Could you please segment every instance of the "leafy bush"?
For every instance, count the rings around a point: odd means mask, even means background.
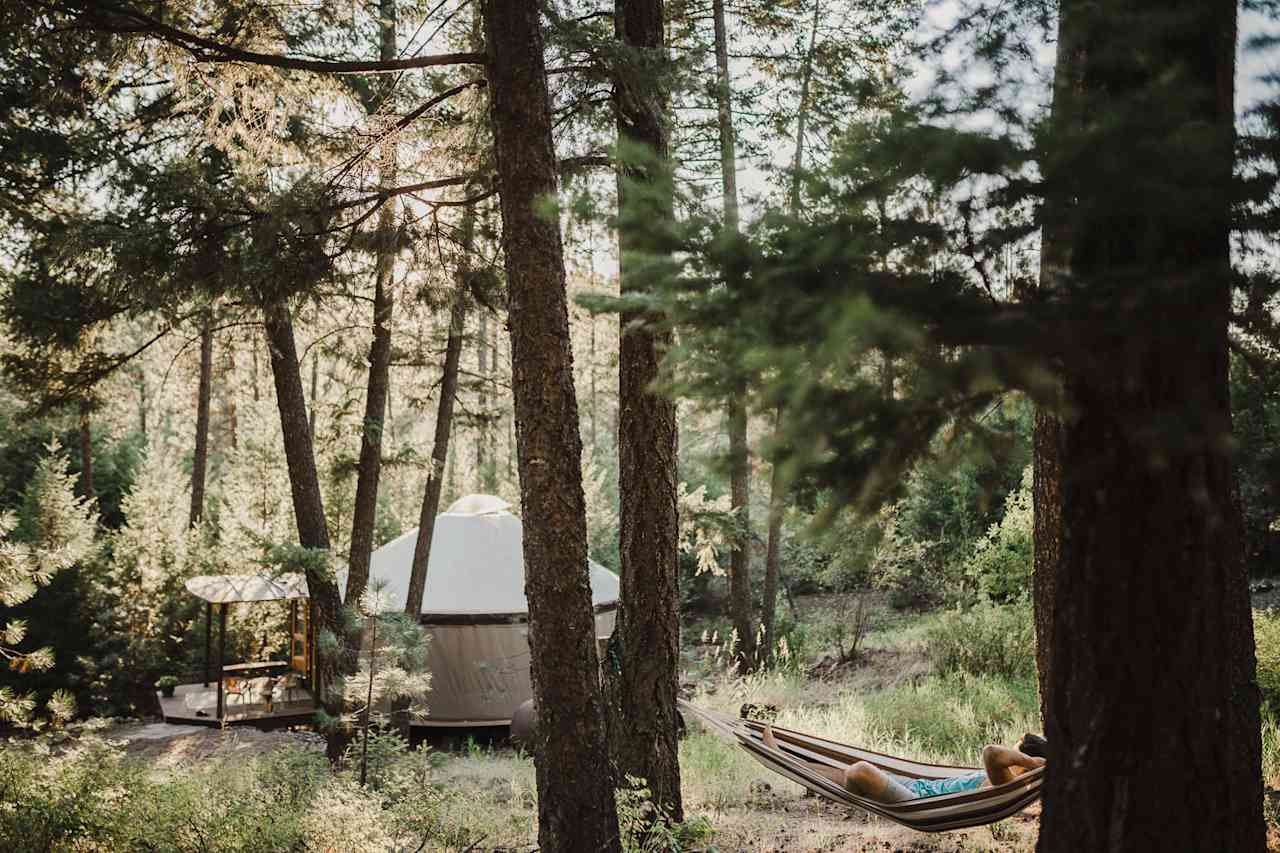
[[[694,817],[680,823],[672,823],[664,809],[653,802],[651,793],[644,780],[628,775],[627,785],[617,790],[617,806],[623,850],[627,853],[679,853],[684,850],[704,848],[712,835],[711,827],[704,817]]]
[[[889,604],[896,609],[929,607],[941,600],[950,580],[937,556],[937,541],[913,539],[906,534],[901,524],[902,504],[895,504],[880,512],[881,538],[874,552],[873,573],[877,586],[889,592]]]
[[[1264,611],[1254,611],[1254,625],[1257,681],[1262,695],[1263,702],[1275,712],[1280,713],[1280,615]]]
[[[57,850],[109,853],[132,850],[269,852],[286,850],[351,851],[438,849],[471,849],[485,832],[469,811],[474,804],[432,778],[434,763],[428,749],[395,756],[380,770],[380,788],[361,788],[348,773],[332,773],[322,751],[288,746],[254,758],[207,759],[168,775],[127,754],[119,744],[90,735],[56,744],[41,739],[0,749],[0,850],[16,853]]]
[[[926,652],[940,672],[957,672],[1013,678],[1034,675],[1036,671],[1034,618],[1030,601],[1023,600],[1010,604],[1000,604],[984,601],[966,609],[957,609],[942,613],[926,631]]]
[[[1030,592],[1034,553],[1034,528],[1031,465],[1024,469],[1020,488],[1009,493],[1005,501],[1004,515],[999,522],[991,525],[986,534],[977,540],[971,555],[965,563],[964,575],[973,581],[980,593],[993,601],[1008,602],[1024,596]]]

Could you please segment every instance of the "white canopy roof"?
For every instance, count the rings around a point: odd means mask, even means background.
[[[435,520],[422,613],[450,615],[526,614],[521,521],[509,512],[509,504],[494,496],[472,495],[459,499]],[[408,586],[417,534],[414,528],[375,551],[371,557],[370,583],[382,582],[389,609],[402,610],[407,599]],[[603,566],[589,561],[593,605],[616,604],[620,594],[619,578]],[[345,589],[345,576],[338,585]]]
[[[275,576],[257,574],[235,575],[210,575],[193,577],[186,581],[185,586],[190,593],[208,602],[221,604],[227,603],[253,602],[307,598],[308,594],[305,576],[299,573],[288,573]]]

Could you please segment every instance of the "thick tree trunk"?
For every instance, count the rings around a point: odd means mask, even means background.
[[[1033,422],[1033,487],[1034,545],[1032,587],[1036,644],[1036,659],[1042,719],[1047,719],[1049,705],[1048,692],[1052,682],[1049,672],[1053,605],[1055,597],[1054,581],[1061,558],[1062,536],[1061,477],[1061,423],[1055,406],[1037,406]],[[1069,283],[1072,196],[1063,193],[1047,195],[1042,210],[1042,235],[1038,297],[1045,298]],[[1081,93],[1085,56],[1079,34],[1068,28],[1059,33],[1055,64],[1053,117],[1071,133],[1080,133],[1087,117],[1069,114],[1072,99]]]
[[[1254,677],[1252,627],[1229,448],[1232,432],[1227,383],[1235,22],[1235,0],[1134,0],[1100,5],[1074,0],[1062,6],[1064,43],[1088,44],[1079,93],[1067,108],[1092,121],[1085,133],[1106,132],[1107,158],[1056,114],[1044,168],[1050,190],[1080,199],[1069,230],[1071,286],[1085,304],[1063,336],[1072,353],[1064,367],[1064,389],[1073,407],[1060,426],[1062,552],[1053,583],[1047,724],[1050,752],[1039,851],[1262,851],[1265,847],[1261,789],[1259,699]],[[1152,155],[1177,139],[1177,151]]]
[[[291,318],[287,306],[281,301],[263,306],[263,321],[276,393],[299,542],[305,548],[328,551],[330,543],[315,459],[312,437]],[[315,610],[317,632],[328,632],[340,643],[344,637],[339,590],[331,572],[309,565],[305,571],[310,599]],[[320,652],[321,644],[316,646],[318,687],[326,714],[336,718],[342,710],[340,679],[344,655]],[[326,736],[330,760],[338,760],[350,736],[345,731],[336,728]]]
[[[78,429],[80,449],[81,473],[80,481],[83,497],[91,501],[95,499],[94,471],[91,421],[92,403],[86,399],[82,399],[79,404]]]
[[[397,207],[394,198],[383,205],[379,213],[373,313],[373,336],[370,353],[360,453],[357,465],[357,483],[354,503],[345,600],[354,603],[363,593],[367,584],[373,543],[381,465],[383,428],[386,416],[391,355],[391,323],[394,303],[392,289],[397,240],[395,232]],[[397,56],[395,0],[379,0],[380,60],[389,61]],[[380,152],[380,186],[387,187],[394,185],[397,168],[397,149],[395,140],[383,140]]]
[[[213,335],[211,319],[206,317],[201,330],[199,373],[197,396],[197,411],[191,481],[189,527],[197,527],[203,515],[207,468],[210,425],[210,405],[212,385]]]
[[[1060,444],[1062,426],[1057,413],[1041,406],[1035,413],[1033,424],[1033,486],[1034,548],[1032,586],[1036,643],[1036,658],[1042,719],[1047,719],[1050,706],[1049,691],[1053,682],[1050,672],[1050,651],[1052,647],[1053,608],[1056,597],[1054,581],[1060,565],[1063,533],[1062,522],[1062,468]]]
[[[541,210],[546,199],[556,197],[558,181],[538,5],[515,0],[485,0],[482,6],[495,152],[503,221],[502,238],[508,284],[516,438],[524,527],[523,550],[530,623],[531,675],[540,721],[535,756],[538,797],[540,849],[547,852],[621,850],[606,740],[587,561],[585,503],[581,480],[581,446],[570,343],[563,249],[558,222]]]
[[[606,668],[609,689],[610,743],[620,781],[628,775],[646,780],[654,800],[673,821],[684,820],[678,759],[676,703],[679,665],[677,453],[676,407],[672,399],[653,390],[663,353],[670,345],[670,334],[644,325],[645,316],[626,311],[620,317],[619,394],[619,463],[621,604],[611,644],[618,666]],[[619,140],[646,147],[654,160],[645,166],[618,169],[620,284],[622,294],[646,290],[642,270],[659,250],[645,235],[647,226],[673,217],[668,178],[659,172],[668,158],[667,96],[645,72],[665,56],[663,3],[659,0],[619,0],[615,4],[615,33],[627,48],[647,61],[631,63],[615,74],[615,110]]]
[[[411,569],[405,612],[413,617],[421,613],[429,563],[435,519],[439,509],[444,469],[447,461],[454,406],[457,393],[459,369],[465,326],[466,302],[465,283],[469,273],[469,256],[474,228],[474,213],[468,208],[462,224],[463,253],[458,272],[459,289],[452,308],[437,413],[431,460],[420,516]]]
[[[750,671],[756,664],[756,638],[752,617],[749,548],[750,539],[749,490],[750,468],[746,412],[742,402],[746,388],[740,388],[726,401],[731,508],[736,512],[741,534],[735,538],[730,552],[729,601],[730,619],[737,637],[735,659],[740,672]],[[733,121],[724,0],[713,0],[712,8],[717,72],[716,92],[725,229],[736,234],[739,228],[739,210],[736,177],[736,134]]]

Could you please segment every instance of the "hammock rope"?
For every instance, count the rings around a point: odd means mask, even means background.
[[[775,726],[771,727],[778,749],[764,745],[762,734],[766,724],[753,720],[744,720],[693,705],[680,699],[679,706],[725,738],[734,741],[768,769],[837,804],[867,811],[917,831],[936,832],[992,824],[1022,810],[1040,798],[1045,772],[1044,766],[1027,772],[1004,784],[965,792],[913,799],[898,803],[882,803],[855,794],[816,771],[808,764],[816,764],[840,770],[862,760],[895,775],[921,779],[941,779],[972,772],[978,768],[922,763],[867,750]]]

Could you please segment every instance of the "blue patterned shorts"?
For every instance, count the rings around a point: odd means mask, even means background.
[[[894,775],[893,778],[913,794],[915,798],[923,798],[963,792],[977,789],[988,779],[985,771],[974,771],[967,774],[939,779],[916,779]]]

